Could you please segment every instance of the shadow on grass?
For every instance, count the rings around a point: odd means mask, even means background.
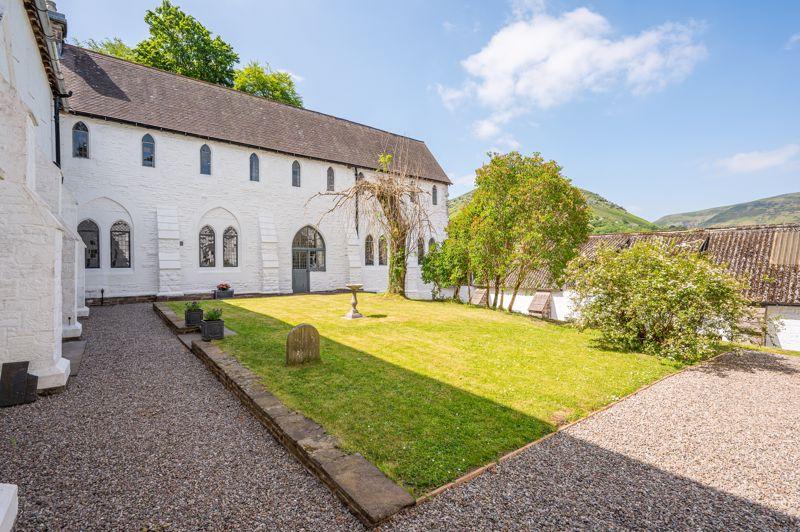
[[[369,314],[364,317],[376,319],[386,318],[389,316],[385,314]]]
[[[359,452],[417,497],[554,430],[552,424],[437,380],[390,363],[362,351],[321,336],[321,364],[289,368],[284,365],[286,336],[295,325],[225,302],[225,322],[239,334],[222,340],[224,348],[260,377],[265,386],[288,405],[313,419],[339,438],[347,450]]]

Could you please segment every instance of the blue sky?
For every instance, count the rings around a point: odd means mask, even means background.
[[[538,152],[559,162],[576,185],[595,191],[650,221],[662,215],[800,191],[800,1],[602,1],[588,2],[529,0],[459,2],[442,0],[368,1],[310,1],[180,0],[175,2],[235,47],[243,62],[256,59],[294,74],[307,107],[424,140],[455,183],[451,198],[472,188],[473,171],[486,161],[487,150]],[[132,45],[145,37],[144,10],[156,6],[157,0],[112,2],[92,0],[58,0],[58,9],[68,17],[70,38],[84,39],[117,36]]]

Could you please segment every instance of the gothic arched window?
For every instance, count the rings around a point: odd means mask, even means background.
[[[238,267],[238,232],[232,227],[228,227],[223,234],[223,267]]]
[[[364,257],[365,255],[365,265],[374,265],[374,243],[372,235],[367,235],[365,242]]]
[[[210,226],[206,225],[199,231],[199,267],[215,267],[215,232]]]
[[[387,241],[385,236],[380,236],[378,244],[378,265],[388,265],[388,248]]]
[[[110,232],[110,244],[111,250],[110,262],[111,268],[129,268],[131,265],[131,249],[130,226],[124,221],[117,221],[112,226]]]
[[[149,134],[145,134],[142,138],[141,144],[142,154],[142,166],[149,167],[155,167],[155,143],[153,137]]]
[[[297,187],[301,187],[301,169],[300,165],[298,161],[294,161],[292,164],[292,186]]]
[[[332,167],[329,167],[327,171],[327,188],[326,186],[327,191],[334,191],[335,187],[335,178],[334,171]]]
[[[259,181],[260,177],[259,166],[259,161],[258,157],[255,153],[251,153],[249,161],[249,175],[250,181]]]
[[[73,126],[72,131],[73,157],[84,158],[88,158],[88,148],[89,134],[87,126],[82,122],[78,122]]]
[[[211,151],[208,145],[203,145],[200,149],[200,174],[211,175]]]
[[[96,223],[91,220],[83,220],[78,226],[78,231],[85,245],[85,268],[89,269],[100,268],[99,242],[99,229]]]

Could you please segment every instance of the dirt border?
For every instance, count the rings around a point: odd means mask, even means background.
[[[273,436],[282,445],[328,487],[364,525],[371,528],[379,525],[401,510],[417,503],[414,498],[358,453],[349,454],[340,449],[338,440],[324,430],[321,426],[297,412],[291,410],[262,385],[258,376],[240,364],[238,360],[213,343],[202,341],[198,334],[196,338],[181,337],[181,341],[191,345],[191,351],[205,364],[224,386],[233,392],[242,403]],[[184,335],[191,332],[196,328],[187,327],[182,319],[164,303],[155,302],[153,306],[154,311],[162,318],[176,335]]]

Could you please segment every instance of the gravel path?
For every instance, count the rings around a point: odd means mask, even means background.
[[[750,352],[723,357],[665,380],[606,411],[573,426],[501,464],[497,468],[396,517],[387,528],[402,530],[457,529],[730,529],[799,529],[800,521],[800,358]]]
[[[336,498],[315,478],[296,462],[211,374],[167,329],[147,304],[92,308],[92,315],[84,324],[89,345],[79,372],[64,393],[40,399],[34,404],[0,410],[0,481],[19,484],[20,510],[17,529],[227,529],[300,530],[361,529],[359,524]]]

